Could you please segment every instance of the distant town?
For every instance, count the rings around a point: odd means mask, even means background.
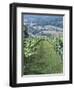
[[[36,25],[35,23],[32,23],[28,24],[24,24],[24,27],[26,25],[28,29],[27,28],[29,36],[34,37],[42,37],[40,36],[47,37],[45,36],[50,37],[48,36],[53,35],[55,37],[56,36],[57,37],[62,35],[63,33],[63,28],[58,27],[50,25],[43,25],[45,26]]]
[[[49,37],[51,36],[56,37],[64,35],[63,34],[63,17],[61,16],[45,16],[31,15],[27,16],[29,15],[24,16],[26,15],[23,16],[24,18],[23,24],[24,28],[26,24],[27,30],[27,31],[30,37]]]

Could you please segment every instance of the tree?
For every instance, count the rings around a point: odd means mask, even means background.
[[[23,34],[24,38],[27,38],[29,36],[28,31],[28,26],[26,25],[23,26],[23,30],[24,34],[23,32],[24,36]]]

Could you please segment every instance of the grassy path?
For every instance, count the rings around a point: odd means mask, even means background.
[[[43,40],[45,41],[42,40],[42,42],[41,40],[37,46],[37,54],[32,56],[29,58],[31,62],[29,68],[28,67],[26,71],[29,71],[28,74],[49,74],[58,73],[62,73],[63,71],[63,65],[64,64],[60,63],[61,59],[60,57],[55,51],[52,44],[47,41]]]

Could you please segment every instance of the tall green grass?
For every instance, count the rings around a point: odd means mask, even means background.
[[[60,59],[62,59],[60,54],[59,53],[61,49],[57,48],[59,47],[60,43],[60,41],[62,37],[58,37],[56,41],[56,38],[55,40],[50,38],[48,39],[34,38],[26,38],[24,41],[24,75],[39,74],[50,74],[63,73],[63,60]],[[62,41],[63,43],[63,40]],[[57,46],[58,44],[58,47]]]

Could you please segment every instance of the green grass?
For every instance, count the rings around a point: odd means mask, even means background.
[[[36,53],[24,58],[24,63],[25,67],[24,72],[25,75],[38,74],[47,74],[62,73],[63,71],[63,59],[61,62],[61,58],[59,54],[55,51],[54,46],[52,43],[46,40],[42,40],[35,46],[36,50],[35,48]]]

